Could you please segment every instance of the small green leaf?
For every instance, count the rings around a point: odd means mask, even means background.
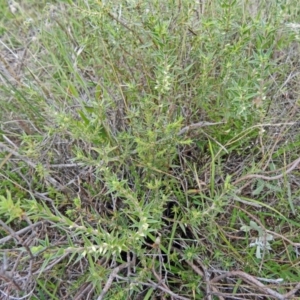
[[[88,126],[90,123],[90,121],[86,116],[82,110],[79,110],[78,112],[85,124],[86,125]]]
[[[256,222],[252,221],[250,221],[250,227],[255,230],[259,232],[262,232],[262,230],[260,226],[258,226]]]
[[[245,232],[249,232],[251,229],[251,227],[246,225],[244,225],[239,229]]]
[[[256,251],[256,257],[257,259],[261,259],[261,250],[259,246],[257,246]]]

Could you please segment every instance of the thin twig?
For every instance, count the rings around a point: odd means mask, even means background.
[[[111,286],[113,282],[113,281],[118,273],[123,269],[127,268],[131,265],[132,261],[126,263],[124,263],[120,265],[113,269],[103,289],[101,293],[97,299],[97,300],[101,300],[104,299],[105,294],[107,293]]]
[[[246,214],[255,220],[258,225],[262,228],[264,228],[264,231],[267,233],[281,238],[287,242],[295,247],[300,247],[300,243],[297,243],[290,240],[284,236],[278,233],[265,229],[264,225],[262,224],[260,220],[248,211],[245,209],[239,206],[240,207],[233,205],[232,206],[238,209],[243,211]]]
[[[87,298],[84,298],[84,294],[89,291],[92,290],[94,290],[93,284],[91,283],[84,283],[79,289],[74,297],[74,300],[78,300],[85,299]]]
[[[36,270],[31,274],[36,275],[40,275],[42,271],[43,273],[44,271],[44,273],[49,270],[52,269],[52,268],[66,257],[70,254],[68,253],[64,253],[63,255],[58,258],[53,262],[52,263],[47,265],[47,267],[43,269],[38,269]]]
[[[178,133],[178,135],[181,135],[193,129],[195,129],[208,126],[212,126],[216,125],[225,124],[225,122],[216,122],[216,123],[201,121],[203,122],[194,123],[182,128]],[[261,124],[255,125],[248,129],[253,129],[259,127],[276,127],[286,125],[294,125],[298,122],[289,122],[291,123],[286,123],[268,124]]]
[[[152,267],[152,271],[154,275],[158,282],[157,284],[161,284],[163,287],[164,288],[167,290],[169,290],[168,286],[164,283],[162,279],[156,272],[154,266]]]
[[[0,142],[0,148],[1,148],[15,156],[26,163],[29,166],[35,169],[37,168],[37,164],[33,162],[27,158],[21,155],[16,151],[10,148],[4,144],[5,143]],[[52,176],[47,175],[46,177],[45,175],[45,180],[52,184],[52,185],[60,190],[63,190],[64,188],[58,181],[51,177]]]
[[[0,142],[0,148],[2,148],[6,151],[17,157],[28,164],[30,167],[35,168],[36,168],[37,164],[34,163],[25,157],[21,155],[16,151],[10,148],[4,144],[5,143]]]
[[[32,299],[29,297],[33,294],[34,290],[31,290],[28,294],[24,295],[21,297],[14,297],[9,295],[4,292],[5,291],[0,290],[0,294],[1,292],[4,296],[5,295],[6,298],[4,299],[15,300],[23,300]],[[1,296],[0,299],[2,299]]]
[[[1,270],[0,272],[0,278],[5,281],[8,282],[12,283],[15,287],[17,290],[22,291],[23,291],[21,287],[14,281],[14,279],[9,276],[5,273],[2,274]]]
[[[202,127],[217,125],[226,123],[224,122],[216,122],[216,123],[201,121],[203,122],[194,123],[187,126],[181,129],[178,133],[178,135],[180,135],[184,134],[189,131],[193,129],[201,128]]]
[[[287,299],[292,298],[296,293],[299,289],[300,291],[300,283],[298,283],[295,287],[294,289],[293,289],[289,292],[285,294],[284,293],[285,299]]]
[[[276,180],[281,178],[292,171],[297,167],[300,162],[300,157],[291,163],[289,168],[287,170],[280,174],[275,176],[270,177],[268,176],[257,174],[249,174],[236,180],[237,181],[233,182],[234,185],[242,181],[244,181],[248,179],[255,179],[253,178],[268,180],[266,181]]]
[[[140,286],[146,286],[151,287],[154,289],[159,289],[164,292],[175,298],[182,300],[190,300],[190,298],[187,298],[176,294],[168,289],[166,289],[158,284],[150,280],[148,281],[151,283],[145,282],[132,282],[130,278],[123,277],[118,275],[115,276],[115,277],[122,280],[127,282],[131,282],[132,284],[136,284]]]
[[[300,243],[297,243],[290,240],[284,236],[278,233],[268,230],[266,230],[266,233],[268,233],[272,235],[276,236],[283,239],[284,240],[295,247],[300,247]]]
[[[179,295],[178,295],[170,290],[169,288],[167,289],[161,286],[150,280],[149,281],[152,285],[152,287],[155,287],[163,291],[176,299],[187,300],[188,300],[190,299]]]
[[[75,167],[84,166],[84,164],[82,163],[70,163],[68,164],[50,164],[49,167],[54,168],[71,168]]]
[[[276,299],[283,300],[289,299],[291,297],[300,289],[300,283],[298,283],[294,289],[287,293],[283,295],[270,288],[269,288],[263,284],[254,277],[244,272],[240,271],[230,271],[232,272],[227,272],[216,277],[211,280],[211,283],[216,283],[221,280],[228,277],[236,276],[241,278],[250,284],[257,289],[258,289],[263,292],[265,292],[269,295],[275,297]]]
[[[33,230],[33,228],[42,224],[44,223],[41,221],[26,227],[16,232],[15,231],[13,236],[13,234],[11,234],[1,239],[0,240],[0,244],[3,244],[7,242],[13,238],[14,238],[14,235],[18,235],[17,236],[21,235],[25,233],[29,230]]]
[[[196,265],[191,262],[187,260],[184,261],[200,276],[204,278],[206,286],[207,299],[209,300],[213,299],[211,297],[211,290],[217,295],[218,293],[218,298],[221,300],[225,300],[220,294],[217,288],[213,286],[210,286],[210,284],[209,275],[204,265],[200,260],[201,259],[196,259],[197,262],[200,266],[202,270],[199,269]],[[175,248],[172,248],[177,252],[184,258],[184,257],[183,253],[179,250]]]
[[[30,256],[32,260],[34,257],[30,249],[16,233],[16,232],[1,220],[0,219],[0,224],[3,228],[4,229],[9,232],[12,237],[16,239],[16,243],[18,244],[19,243],[24,247],[29,254],[29,256]]]

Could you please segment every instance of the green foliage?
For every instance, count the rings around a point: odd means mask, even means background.
[[[254,221],[250,221],[250,226],[243,225],[241,228],[242,231],[248,232],[252,229],[257,231],[258,235],[258,237],[254,242],[249,245],[249,247],[253,247],[256,246],[256,258],[261,259],[262,257],[261,251],[270,250],[271,250],[270,240],[271,242],[274,238],[271,234],[265,233],[264,234],[263,229],[262,227],[257,225]]]
[[[299,107],[297,78],[300,7],[297,0],[277,2],[236,0],[228,1],[126,1],[118,3],[111,1],[31,1],[18,4],[17,11],[0,3],[0,30],[1,38],[0,73],[3,87],[1,91],[0,216],[5,223],[0,231],[12,237],[0,246],[1,255],[6,256],[18,284],[21,272],[28,272],[27,286],[35,287],[31,299],[89,298],[108,299],[150,299],[182,296],[186,299],[204,299],[208,290],[206,270],[215,277],[228,270],[241,269],[257,277],[282,278],[292,285],[300,275],[293,268],[299,262],[292,242],[299,232],[297,168],[290,170],[291,164],[299,155],[299,134],[295,127]],[[246,294],[250,289],[240,278],[231,286],[218,282],[219,293]],[[14,296],[20,298],[26,295],[16,290]],[[281,288],[280,293],[288,292],[288,288]],[[198,122],[214,123],[203,126]]]
[[[17,219],[21,220],[24,214],[24,212],[21,207],[20,203],[20,199],[17,199],[15,202],[12,198],[10,191],[6,191],[7,196],[5,197],[1,195],[0,196],[0,214],[1,218],[7,219],[6,223],[9,223],[14,220]]]

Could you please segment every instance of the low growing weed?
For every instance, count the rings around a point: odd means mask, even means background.
[[[28,299],[149,299],[170,297],[174,299],[200,299],[212,297],[255,299],[255,294],[284,299],[298,294],[297,277],[299,219],[297,213],[298,178],[298,119],[299,115],[298,86],[298,1],[284,1],[274,3],[242,1],[127,1],[119,4],[111,1],[32,1],[14,8],[2,5],[0,70],[1,86],[0,189],[0,252],[3,259],[0,286],[1,296]]]

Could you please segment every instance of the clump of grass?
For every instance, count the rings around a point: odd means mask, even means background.
[[[292,7],[298,7],[297,2],[277,4],[253,3],[246,1],[216,2],[211,0],[201,4],[194,1],[184,0],[175,4],[171,1],[128,1],[122,4],[93,0],[47,4],[33,2],[13,14],[4,6],[5,17],[1,29],[3,36],[0,71],[3,86],[1,120],[1,181],[0,185],[1,251],[4,263],[1,276],[6,281],[0,288],[2,295],[35,299],[146,299],[170,297],[174,299],[201,299],[212,296],[230,298],[247,294],[254,299],[256,293],[284,298],[296,293],[299,273],[296,269],[298,242],[295,237],[299,230],[297,211],[298,132],[296,126],[298,115],[297,54],[298,32],[296,27],[298,15],[289,13]],[[276,286],[262,287],[260,281],[270,283],[288,283]],[[24,28],[12,32],[9,28],[17,24],[25,24]]]

